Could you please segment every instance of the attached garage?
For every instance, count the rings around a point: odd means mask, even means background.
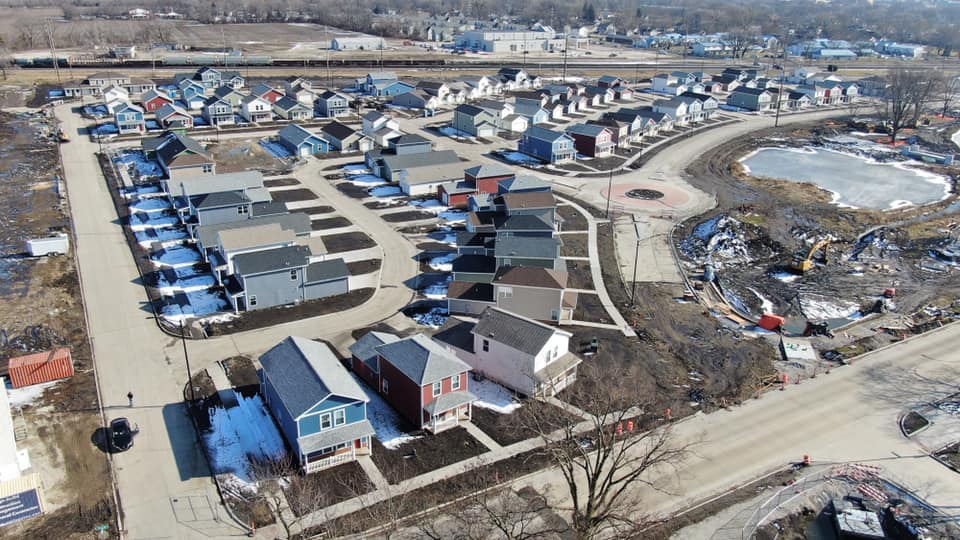
[[[333,259],[333,260],[311,263],[307,268],[304,286],[304,300],[310,300],[319,299],[349,293],[349,270],[343,259]]]

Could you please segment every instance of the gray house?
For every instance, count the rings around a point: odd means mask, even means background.
[[[203,116],[211,126],[227,125],[231,125],[235,123],[233,108],[229,103],[216,97],[211,97],[204,103],[203,110]]]
[[[234,110],[238,110],[243,100],[246,96],[229,86],[219,86],[214,92],[213,97],[229,103]]]
[[[233,258],[234,274],[227,279],[226,289],[236,311],[246,311],[293,304],[349,292],[349,272],[342,259],[313,263],[309,262],[311,253],[308,247],[298,245],[238,255]]]
[[[771,110],[773,106],[773,101],[772,94],[768,90],[755,88],[747,88],[742,86],[736,88],[727,98],[727,105],[733,106],[752,111],[762,111]]]
[[[536,267],[560,270],[566,270],[565,262],[560,257],[562,243],[559,237],[535,237],[509,236],[497,238],[495,245],[495,255],[497,267],[512,266]]]
[[[373,143],[370,139],[351,127],[337,121],[334,121],[322,127],[320,136],[325,140],[329,142],[331,150],[338,150],[343,153],[359,151],[368,151],[373,147]]]
[[[482,108],[467,104],[461,104],[454,111],[454,116],[452,126],[455,129],[475,137],[479,137],[483,138],[492,137],[496,134],[496,121],[491,114]]]
[[[335,118],[349,114],[349,98],[342,94],[328,90],[319,95],[315,102],[315,109],[322,117]]]

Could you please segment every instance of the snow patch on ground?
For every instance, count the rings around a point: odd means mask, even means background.
[[[176,297],[185,296],[187,303],[183,305],[172,303],[162,306],[161,313],[164,318],[172,322],[179,322],[189,318],[202,318],[228,309],[230,305],[222,295],[209,290],[186,292]]]
[[[443,227],[438,230],[429,234],[428,237],[440,243],[444,243],[456,247],[457,237],[456,232],[450,230],[449,227]]]
[[[250,469],[250,460],[267,460],[281,458],[286,451],[282,436],[259,395],[246,398],[241,394],[235,392],[239,405],[225,409],[220,407],[209,410],[211,431],[203,435],[213,470],[216,474],[232,473],[242,480],[247,481],[253,480]]]
[[[442,219],[448,224],[463,223],[466,221],[468,214],[467,212],[460,210],[447,210],[439,213],[438,216]]]
[[[456,129],[451,126],[447,126],[445,127],[439,128],[439,131],[445,135],[455,138],[469,138],[471,139],[475,137],[470,134]]]
[[[353,184],[362,187],[371,187],[384,185],[388,183],[380,177],[370,174],[348,174],[347,180]]]
[[[449,208],[436,199],[428,199],[426,200],[412,200],[408,202],[408,204],[426,212],[431,212],[435,214],[439,214],[447,211]]]
[[[447,298],[449,284],[452,280],[452,275],[448,275],[442,282],[430,285],[423,290],[425,297],[434,300],[441,300]]]
[[[831,299],[810,295],[800,295],[799,300],[801,308],[805,316],[809,319],[819,320],[832,319],[856,319],[861,317],[859,305],[853,302]]]
[[[33,385],[15,389],[7,389],[8,399],[10,407],[20,407],[32,405],[41,397],[46,390],[55,386],[62,381],[58,380]]]
[[[784,271],[778,271],[768,274],[772,277],[786,283],[794,282],[802,276]]]
[[[206,273],[194,273],[192,267],[183,267],[174,270],[176,276],[172,283],[162,271],[158,280],[157,287],[162,294],[172,294],[178,291],[186,292],[206,290],[216,285],[216,281],[212,274]]]
[[[132,212],[158,212],[166,210],[172,210],[172,205],[168,200],[161,198],[146,198],[133,203],[129,207]]]
[[[189,266],[202,262],[201,254],[194,248],[183,246],[166,247],[162,252],[155,253],[151,256],[151,260],[156,264],[174,267]]]
[[[428,263],[428,266],[432,269],[436,271],[448,272],[452,271],[452,262],[457,258],[458,254],[453,252],[440,256],[431,258]]]
[[[380,198],[394,198],[402,196],[402,191],[399,187],[393,186],[386,186],[375,187],[367,191],[372,196]]]
[[[162,242],[160,243],[179,241],[185,240],[189,238],[189,234],[184,227],[175,227],[150,228],[133,232],[134,235],[140,245],[146,247],[155,242]]]
[[[505,151],[499,155],[512,163],[523,164],[521,163],[532,164],[542,164],[542,160],[517,151]]]
[[[471,380],[468,388],[470,392],[477,396],[477,400],[473,402],[473,406],[488,409],[501,414],[509,414],[520,408],[521,404],[514,397],[511,391],[496,383],[487,379],[482,380]]]
[[[753,288],[748,287],[748,290],[754,294],[761,302],[761,309],[763,313],[773,313],[775,308],[773,302],[763,296],[760,292]]]
[[[691,236],[682,242],[682,249],[693,259],[705,258],[714,263],[717,268],[722,268],[725,263],[741,264],[753,261],[747,242],[742,224],[737,220],[725,215],[719,215],[696,226],[693,231]]]
[[[135,231],[153,228],[171,227],[180,224],[180,220],[176,215],[160,214],[153,212],[148,213],[144,212],[137,212],[130,215],[130,228]]]
[[[449,318],[449,313],[446,307],[436,307],[424,313],[420,313],[412,314],[411,317],[417,324],[437,329],[443,326]]]
[[[367,404],[367,418],[371,423],[375,431],[376,438],[388,449],[395,449],[404,443],[420,438],[402,431],[400,427],[404,422],[397,411],[382,398],[377,392],[373,390],[361,379],[351,372],[350,374],[363,389],[370,400]]]

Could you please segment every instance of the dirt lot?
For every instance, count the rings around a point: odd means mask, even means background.
[[[374,272],[380,269],[382,265],[382,259],[370,259],[368,260],[364,260],[347,263],[347,266],[351,276],[357,276]]]
[[[523,401],[523,406],[518,410],[510,414],[502,414],[480,407],[473,407],[472,422],[483,431],[501,445],[508,445],[537,436],[537,431],[531,427],[524,427],[536,425],[526,420],[530,418],[547,419],[551,423],[540,422],[536,424],[546,431],[560,428],[568,424],[572,417],[553,405],[538,400],[528,399]]]
[[[597,294],[579,293],[577,305],[573,316],[575,320],[608,324],[612,323]]]
[[[307,188],[277,191],[272,192],[271,195],[274,201],[287,203],[291,202],[308,201],[317,199],[317,195]]]
[[[328,253],[338,253],[369,248],[377,244],[368,236],[362,232],[348,232],[350,233],[335,234],[322,237],[323,242],[327,249]]]
[[[372,288],[352,290],[346,294],[304,302],[294,306],[271,308],[246,312],[243,316],[233,321],[213,323],[206,326],[207,333],[212,336],[230,334],[244,331],[257,329],[293,321],[342,311],[362,304],[371,298],[374,292]]]
[[[561,256],[570,257],[586,257],[589,255],[588,250],[588,236],[585,231],[583,234],[565,234],[560,237],[563,243],[561,250]]]
[[[29,450],[33,471],[40,473],[48,504],[47,515],[2,530],[1,536],[16,538],[76,538],[91,531],[97,523],[111,523],[114,514],[107,457],[97,446],[100,423],[92,360],[86,330],[78,279],[72,255],[37,259],[25,258],[23,241],[31,237],[45,236],[52,231],[69,231],[68,208],[58,195],[54,175],[61,173],[56,145],[43,138],[42,134],[52,132],[43,118],[0,113],[0,170],[4,177],[0,187],[0,200],[6,204],[2,219],[0,274],[0,317],[3,339],[0,348],[0,360],[27,353],[63,346],[71,347],[75,370],[74,376],[47,389],[42,396],[23,408],[23,423],[28,437],[17,442],[18,448]]]
[[[254,139],[226,139],[209,145],[207,149],[219,166],[225,166],[231,169],[247,169],[268,170],[277,168],[280,164],[278,160]]]
[[[336,185],[336,188],[346,195],[352,198],[359,199],[364,199],[370,196],[365,188],[353,184],[349,182],[342,182]]]
[[[335,467],[308,474],[293,473],[290,477],[284,492],[293,512],[297,516],[359,496],[372,491],[374,487],[361,467],[355,460]]]
[[[300,185],[300,182],[294,178],[281,178],[277,179],[272,179],[264,180],[263,184],[266,187],[278,187],[293,186]]]
[[[346,227],[353,225],[347,218],[340,216],[335,217],[311,221],[311,229],[315,231]]]
[[[580,212],[570,206],[565,205],[557,206],[557,213],[563,221],[562,226],[562,231],[587,231],[588,227],[587,221]]]
[[[332,206],[322,205],[321,206],[317,206],[295,209],[296,212],[304,213],[310,215],[316,215],[328,213],[333,212],[334,208]],[[276,199],[275,195],[274,197],[275,201]]]
[[[589,262],[583,261],[567,260],[566,264],[569,277],[568,286],[577,289],[594,289],[594,285],[592,279]]]
[[[488,449],[468,434],[466,430],[460,427],[455,427],[434,435],[429,434],[404,444],[395,450],[388,450],[374,438],[372,459],[390,483],[395,484],[407,479],[486,452]]]
[[[412,221],[417,221],[431,219],[436,217],[434,214],[427,212],[416,210],[409,211],[404,211],[393,213],[385,214],[380,217],[388,223],[402,223]]]

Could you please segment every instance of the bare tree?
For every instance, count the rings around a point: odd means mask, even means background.
[[[891,142],[895,142],[897,134],[905,127],[915,127],[925,109],[936,94],[936,89],[939,85],[938,75],[929,70],[893,69],[888,76],[889,85],[886,90],[880,111],[891,135]]]
[[[570,530],[566,522],[550,508],[547,497],[531,488],[526,488],[516,491],[506,486],[498,485],[495,480],[483,475],[469,475],[455,486],[447,486],[459,493],[467,492],[471,494],[444,506],[430,518],[416,520],[419,534],[434,540],[554,540]]]
[[[632,392],[611,390],[604,385],[590,385],[580,381],[564,392],[565,398],[585,412],[590,419],[573,418],[569,415],[560,416],[548,408],[528,409],[524,422],[547,442],[547,450],[562,474],[571,504],[572,527],[577,538],[585,540],[612,534],[622,538],[638,533],[650,523],[650,516],[644,515],[638,504],[638,490],[644,488],[666,491],[669,476],[689,453],[692,444],[676,442],[669,422],[642,432],[639,422],[651,404],[641,402]],[[581,374],[591,371],[591,379],[600,380],[618,375],[591,365],[582,366]]]
[[[940,112],[941,116],[946,116],[954,107],[960,94],[960,77],[945,74],[940,81],[940,86],[937,92],[939,94]]]
[[[258,496],[282,530],[283,538],[290,539],[306,529],[319,528],[328,533],[335,532],[331,528],[337,525],[336,520],[329,520],[322,516],[322,510],[334,502],[330,488],[301,475],[293,458],[286,456],[280,459],[254,463],[251,467],[251,475],[259,485]]]

